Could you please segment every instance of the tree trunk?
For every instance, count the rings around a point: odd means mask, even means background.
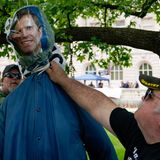
[[[61,32],[64,36],[64,32],[68,35],[72,36],[72,39],[69,40],[74,41],[90,41],[91,39],[91,37],[96,37],[102,41],[102,42],[106,42],[107,44],[116,45],[124,45],[140,49],[148,50],[160,55],[160,32],[152,31],[141,30],[137,29],[125,28],[110,28],[90,27],[76,27],[78,28],[73,28],[69,29],[61,30],[63,32]],[[59,41],[67,41],[64,39],[57,39],[57,43]]]
[[[104,42],[111,45],[123,45],[132,47],[140,49],[148,50],[160,55],[160,32],[152,31],[141,30],[137,29],[127,28],[111,28],[91,27],[73,27],[75,28],[70,28],[58,30],[56,32],[56,42],[83,41],[91,41],[92,36],[93,37],[97,37],[102,42]],[[3,34],[2,32],[0,35],[0,44],[7,44],[7,43],[4,32]],[[63,37],[69,37],[68,39]]]

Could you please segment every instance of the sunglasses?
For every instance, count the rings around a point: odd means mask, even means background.
[[[21,79],[21,74],[20,73],[16,73],[8,72],[9,73],[5,73],[3,77],[13,78],[20,79]]]
[[[147,90],[143,99],[146,101],[146,100],[151,99],[154,97],[160,100],[160,97],[154,94],[152,89],[147,89]]]

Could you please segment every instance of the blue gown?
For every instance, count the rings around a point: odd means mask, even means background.
[[[0,109],[0,155],[2,160],[86,160],[86,150],[87,150],[91,160],[117,160],[116,153],[105,131],[88,113],[81,109],[72,100],[58,85],[53,83],[45,72],[41,74],[33,74],[23,81],[4,101]]]

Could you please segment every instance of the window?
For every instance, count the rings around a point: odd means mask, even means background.
[[[111,80],[123,80],[123,71],[122,67],[118,66],[113,66],[111,69]]]
[[[152,68],[149,64],[145,63],[143,63],[139,68],[139,74],[144,74],[152,76]]]
[[[86,74],[96,74],[96,69],[94,65],[93,64],[89,65],[86,69]]]
[[[142,19],[141,24],[141,28],[145,30],[153,30],[155,25],[155,21],[154,21],[153,17],[146,17]]]
[[[115,27],[122,28],[126,26],[125,21],[126,20],[118,20],[112,25]]]
[[[119,20],[117,21],[116,22],[116,26],[125,26],[125,20]]]

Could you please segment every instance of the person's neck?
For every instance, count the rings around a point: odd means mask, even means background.
[[[8,95],[9,93],[10,92],[6,89],[2,87],[2,90],[1,90],[4,95]]]
[[[151,144],[160,143],[160,128],[156,129],[154,129],[149,127],[146,129],[145,129],[140,126],[139,127],[145,139],[147,144]]]
[[[154,134],[154,136],[152,135],[146,136],[148,135],[144,135],[144,137],[147,143],[150,144],[160,143],[160,137],[159,136],[155,136]]]

